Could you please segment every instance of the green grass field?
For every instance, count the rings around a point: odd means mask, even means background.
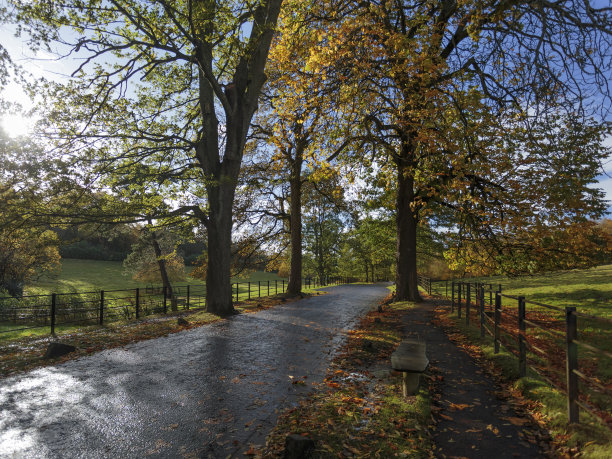
[[[465,282],[477,282],[492,283],[497,290],[497,285],[501,284],[503,294],[515,296],[525,296],[527,301],[533,301],[548,304],[559,307],[576,306],[578,311],[603,317],[612,318],[612,265],[605,265],[585,270],[575,270],[509,278],[499,276],[483,278],[474,278],[464,279]],[[445,282],[435,282],[434,291],[439,294],[445,294]],[[509,303],[512,301],[504,298],[503,303]],[[450,295],[450,280],[449,282],[449,297]]]
[[[129,275],[125,275],[121,262],[92,260],[62,259],[62,270],[57,277],[44,277],[26,287],[25,295],[55,293],[71,291],[94,291],[103,290],[130,289],[138,287],[145,287],[145,283],[133,280]],[[241,276],[231,280],[233,282],[249,282],[283,280],[275,273],[258,271],[246,276]],[[205,285],[204,281],[187,276],[186,280],[177,282],[176,285]],[[189,266],[186,271],[192,271]]]

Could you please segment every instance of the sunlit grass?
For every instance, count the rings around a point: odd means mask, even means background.
[[[502,293],[514,296],[525,296],[527,300],[548,304],[559,307],[574,306],[580,311],[603,317],[612,318],[612,265],[605,265],[583,270],[571,270],[540,274],[532,276],[506,277],[499,276],[463,279],[466,282],[481,282],[494,285],[495,291],[501,285]],[[434,293],[446,294],[446,282],[434,282]],[[504,299],[504,303],[508,303],[512,300]],[[448,292],[450,297],[450,280],[449,282]],[[529,306],[535,308],[538,306]]]
[[[146,283],[134,280],[124,272],[122,262],[112,261],[68,259],[61,259],[62,268],[58,276],[49,276],[43,277],[26,286],[25,295],[42,294],[48,294],[54,292],[114,290],[119,289],[133,289],[139,287],[145,287]],[[277,281],[279,285],[279,292],[283,279],[286,285],[287,280],[272,272],[255,271],[233,278],[232,282],[246,283],[250,281],[254,285],[250,286],[254,292],[257,282],[272,282]],[[185,280],[173,283],[177,285],[190,285],[205,286],[205,281],[187,276]],[[248,292],[247,284],[238,286],[241,291]],[[187,274],[191,273],[192,267],[186,267]]]

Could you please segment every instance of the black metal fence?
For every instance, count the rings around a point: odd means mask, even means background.
[[[500,353],[500,346],[517,358],[518,372],[521,377],[526,376],[528,367],[549,384],[566,395],[569,423],[579,423],[579,409],[584,409],[608,427],[612,426],[610,411],[612,391],[612,381],[602,381],[600,377],[586,374],[593,372],[593,362],[601,363],[600,358],[612,359],[612,353],[595,345],[602,332],[609,330],[612,320],[577,311],[576,307],[559,307],[529,300],[523,296],[503,295],[501,284],[495,285],[488,283],[445,281],[439,289],[451,302],[451,312],[468,325],[479,326],[481,337],[491,336],[494,344],[494,354]],[[584,339],[579,337],[578,318],[583,321]],[[503,299],[511,300],[515,305],[506,303],[502,306]],[[526,308],[529,304],[538,308]],[[582,354],[579,360],[579,348]]]
[[[127,321],[155,314],[166,314],[171,311],[205,308],[206,290],[204,285],[172,285],[172,292],[161,286],[154,286],[126,289],[62,293],[53,293],[45,295],[31,295],[18,298],[10,297],[0,297],[0,335],[28,330],[38,330],[48,328],[50,334],[54,334],[59,327],[74,326],[102,325],[119,321]],[[240,282],[232,283],[232,296],[236,302],[285,293],[287,288],[287,280],[279,280]],[[338,277],[327,277],[322,283],[320,279],[303,279],[303,288],[306,289],[346,283],[351,279]]]
[[[417,275],[417,281],[418,285],[422,287],[427,293],[431,295],[432,291],[432,281],[429,277],[418,274]]]

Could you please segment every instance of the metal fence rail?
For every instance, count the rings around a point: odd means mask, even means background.
[[[204,285],[175,285],[170,290],[162,286],[151,286],[126,289],[104,290],[23,296],[19,298],[9,297],[0,297],[0,335],[8,333],[48,328],[50,334],[55,334],[57,328],[63,326],[98,326],[123,320],[134,320],[145,316],[192,309],[201,309],[205,307],[206,289]],[[282,279],[270,281],[237,282],[232,284],[232,296],[236,302],[286,293],[287,281]],[[305,289],[348,283],[351,279],[343,277],[327,277],[323,279],[315,278],[304,278],[302,284]]]

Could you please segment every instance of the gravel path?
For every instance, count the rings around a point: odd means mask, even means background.
[[[326,289],[329,294],[291,303],[257,313],[240,315],[221,322],[112,350],[0,381],[0,456],[36,458],[61,457],[222,457],[241,454],[252,444],[263,444],[266,434],[275,423],[278,412],[290,406],[299,397],[310,390],[313,383],[322,381],[333,353],[344,340],[344,332],[389,292],[383,285],[350,285]],[[305,384],[292,384],[296,379],[304,380]]]

